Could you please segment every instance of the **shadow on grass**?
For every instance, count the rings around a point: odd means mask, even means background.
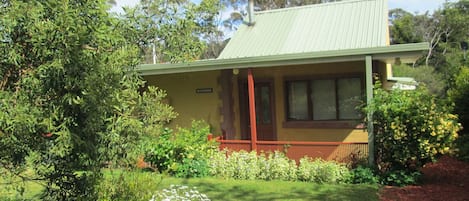
[[[367,201],[378,200],[378,187],[371,185],[343,185],[321,184],[316,184],[300,182],[291,182],[271,181],[267,182],[263,181],[243,181],[225,180],[215,179],[211,179],[183,180],[181,184],[187,185],[196,186],[200,192],[207,194],[210,199],[215,201],[220,200],[228,201],[233,200],[243,200],[247,201],[252,200],[260,201],[264,200],[268,201],[273,200],[328,200],[354,200]]]

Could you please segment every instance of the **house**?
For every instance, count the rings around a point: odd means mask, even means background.
[[[390,45],[388,25],[388,9],[386,0],[346,0],[338,2],[258,12],[252,17],[252,21],[241,26],[217,59],[175,64],[148,64],[139,66],[138,70],[151,85],[155,85],[167,91],[168,101],[180,115],[172,125],[189,126],[192,119],[203,119],[211,125],[213,134],[222,137],[221,146],[233,149],[260,150],[287,150],[287,156],[297,159],[305,155],[327,159],[343,160],[354,153],[368,154],[369,148],[373,149],[373,133],[366,130],[363,121],[364,115],[358,107],[371,101],[373,83],[379,80],[385,85],[392,76],[391,64],[398,60],[402,62],[415,60],[429,45],[425,43]]]

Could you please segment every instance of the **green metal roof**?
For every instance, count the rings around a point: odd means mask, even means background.
[[[344,1],[283,9],[273,10],[255,13],[255,22],[254,26],[241,25],[218,58],[221,59],[264,56],[310,52],[328,51],[380,47],[386,46],[388,42],[388,15],[387,0],[344,0]]]
[[[186,63],[162,64],[145,64],[137,67],[137,71],[142,75],[148,75],[167,74],[206,71],[239,68],[251,68],[268,67],[298,65],[305,64],[355,61],[364,60],[366,56],[372,56],[373,60],[380,60],[391,64],[395,59],[399,58],[403,62],[407,60],[414,60],[422,55],[423,51],[428,50],[429,43],[415,43],[413,44],[403,44],[380,47],[325,51],[317,52],[297,53],[277,55],[261,56],[236,58],[222,59],[203,60]]]

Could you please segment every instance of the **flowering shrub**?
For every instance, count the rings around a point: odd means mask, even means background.
[[[259,168],[260,171],[258,175],[258,179],[269,180],[282,180],[289,181],[287,180],[293,181],[297,179],[296,173],[297,169],[295,161],[288,158],[281,152],[276,151],[267,155],[266,158],[264,154],[260,154],[258,162]]]
[[[210,201],[210,199],[204,194],[199,192],[196,188],[197,187],[190,187],[182,185],[172,185],[168,188],[162,190],[155,195],[149,200],[152,201]]]
[[[288,158],[282,153],[277,151],[272,153],[265,154],[265,153],[258,154],[255,152],[249,152],[243,151],[227,153],[227,151],[222,151],[213,155],[209,161],[209,169],[211,175],[231,179],[240,179],[251,180],[255,179],[264,180],[275,180],[294,181],[299,180],[320,183],[343,183],[348,181],[350,173],[346,166],[332,161],[326,161],[319,159],[314,160],[307,158],[302,158],[298,167],[295,161]]]
[[[461,127],[457,120],[457,116],[449,113],[450,109],[439,103],[425,89],[420,89],[413,91],[403,91],[397,90],[389,92],[379,88],[376,88],[372,104],[366,109],[373,113],[373,122],[376,148],[375,155],[378,169],[383,176],[397,174],[387,174],[390,172],[398,172],[397,176],[391,178],[410,178],[413,173],[418,171],[424,164],[435,160],[438,155],[446,154],[451,152],[451,147],[458,134],[457,134]],[[399,181],[393,182],[390,183],[402,183]],[[408,181],[417,179],[406,179]],[[385,177],[383,181],[388,181]]]
[[[259,159],[256,152],[247,152],[243,150],[238,152],[232,152],[227,158],[227,151],[225,150],[213,155],[209,161],[210,173],[215,176],[218,176],[224,178],[228,178],[245,180],[249,180],[256,179],[260,171],[258,163]]]
[[[305,158],[300,159],[300,163],[298,167],[298,180],[311,182],[318,183],[345,183],[349,181],[351,175],[349,169],[344,165],[338,163],[334,161],[325,161],[318,158],[313,160],[313,159],[307,157],[303,157]]]

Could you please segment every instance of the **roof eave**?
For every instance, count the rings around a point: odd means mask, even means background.
[[[372,56],[374,60],[380,60],[388,63],[397,59],[404,61],[415,60],[422,55],[423,51],[428,50],[428,43],[414,43],[410,44],[403,44],[380,47],[353,49],[316,52],[300,53],[276,55],[226,59],[203,60],[184,63],[164,64],[145,64],[137,66],[137,71],[142,75],[153,75],[166,74],[183,73],[205,71],[229,69],[238,68],[238,69],[247,68],[273,67],[278,66],[297,65],[306,64],[327,63],[364,60],[364,56]]]

